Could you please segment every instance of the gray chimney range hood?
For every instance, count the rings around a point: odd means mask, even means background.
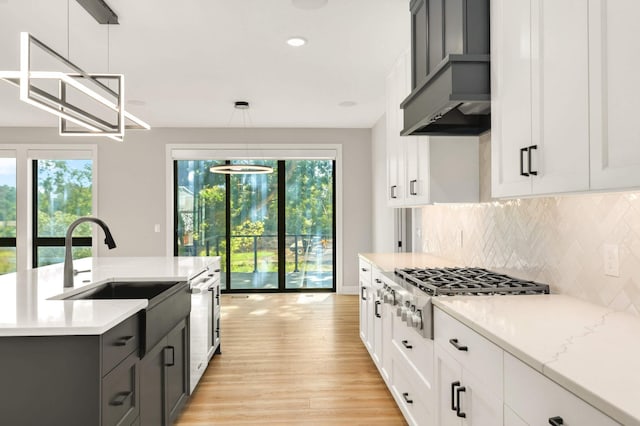
[[[404,127],[400,135],[479,135],[490,128],[490,52],[489,29],[489,0],[412,0],[410,4],[412,25],[412,58],[411,69],[412,93],[399,105],[404,111]]]

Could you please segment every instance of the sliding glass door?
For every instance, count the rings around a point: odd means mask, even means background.
[[[192,256],[218,255],[222,257],[223,273],[223,290],[237,292],[264,291],[335,290],[334,222],[334,161],[328,160],[259,161],[273,167],[275,173],[225,175],[210,173],[211,166],[224,163],[216,160],[176,160],[174,164],[175,188],[175,255]],[[252,163],[246,159],[241,163]]]

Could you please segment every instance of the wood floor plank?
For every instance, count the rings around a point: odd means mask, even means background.
[[[302,294],[282,294],[222,295],[222,354],[215,356],[176,423],[177,426],[231,425],[407,425],[360,339],[358,325],[359,317],[357,296],[324,293]]]

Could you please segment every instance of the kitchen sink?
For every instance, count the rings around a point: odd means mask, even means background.
[[[141,357],[158,342],[181,320],[190,314],[191,306],[191,297],[188,282],[184,281],[111,281],[65,298],[65,300],[87,300],[148,299],[148,306],[140,313],[141,319],[141,344],[140,353]]]
[[[154,304],[174,293],[174,291],[170,291],[164,295],[164,292],[170,290],[174,286],[178,286],[182,282],[170,281],[112,281],[66,298],[68,300],[99,299],[148,299],[150,306],[154,301]]]

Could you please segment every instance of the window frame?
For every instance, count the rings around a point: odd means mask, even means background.
[[[165,163],[166,223],[174,224],[176,219],[174,215],[174,160],[233,160],[240,159],[311,160],[322,159],[334,161],[334,237],[335,241],[334,262],[335,279],[334,284],[335,292],[339,294],[344,293],[343,270],[343,202],[342,192],[343,182],[343,145],[334,143],[323,143],[301,144],[294,143],[274,144],[235,144],[231,143],[211,144],[166,144]],[[165,251],[167,256],[174,256],[174,229],[166,234]]]

